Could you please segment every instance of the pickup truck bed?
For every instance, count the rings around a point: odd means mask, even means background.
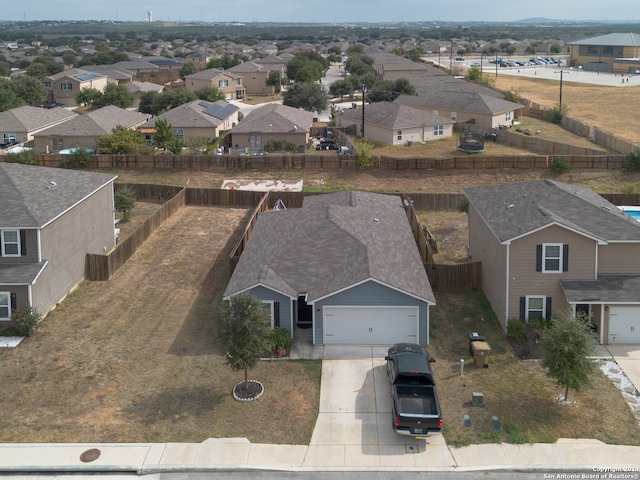
[[[437,415],[438,413],[435,400],[434,389],[432,386],[397,386],[398,410],[404,414],[417,415]]]

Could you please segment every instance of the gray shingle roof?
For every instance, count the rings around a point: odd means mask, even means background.
[[[53,75],[46,77],[45,78],[51,81],[55,81],[60,79],[70,77],[68,78],[74,77],[74,79],[77,75],[81,75],[93,73],[96,75],[91,79],[102,78],[107,76],[99,72],[93,72],[89,70],[82,68],[70,68],[72,69],[67,69]]]
[[[436,302],[415,244],[400,197],[362,192],[341,192],[337,193],[306,197],[302,208],[260,214],[249,242],[240,259],[225,292],[225,296],[230,296],[247,290],[258,285],[262,285],[295,298],[302,292],[307,292],[309,303],[368,280],[373,280],[428,302]]]
[[[612,33],[608,34],[589,38],[569,43],[569,45],[582,45],[605,46],[629,46],[636,47],[640,46],[640,34],[634,33]]]
[[[640,242],[640,223],[632,219],[611,203],[587,188],[550,180],[540,180],[529,182],[524,182],[464,189],[464,193],[499,241],[507,242],[553,224],[557,224],[576,231],[586,236],[605,242]]]
[[[492,95],[470,91],[459,91],[437,90],[423,93],[415,96],[407,95],[401,95],[394,100],[395,103],[421,108],[437,109],[493,115],[516,110],[524,106]]]
[[[79,202],[115,179],[116,175],[89,172],[0,162],[0,206],[0,227],[17,228],[40,228]]]
[[[200,71],[185,77],[185,80],[189,79],[212,80],[221,75],[226,75],[232,78],[242,78],[241,76],[231,71],[216,68],[212,68],[206,70]]]
[[[560,282],[568,302],[575,303],[601,302],[606,303],[627,303],[638,304],[638,292],[640,292],[640,275],[598,275],[597,280],[561,280]]]
[[[404,105],[388,102],[376,102],[365,106],[365,123],[389,129],[394,129],[413,128],[425,126],[454,124],[455,122],[449,118],[433,114],[433,113]],[[345,110],[338,114],[347,118],[361,121],[362,117],[362,107]]]
[[[90,136],[92,137],[111,133],[113,129],[119,126],[130,128],[146,120],[150,115],[137,112],[131,111],[110,105],[86,113],[61,124],[49,128],[38,133],[33,137],[50,135],[71,136]]]
[[[39,276],[47,262],[43,261],[38,263],[18,264],[0,264],[0,285],[7,284],[16,285],[31,285],[35,279]]]
[[[234,113],[240,108],[223,100],[212,103],[200,100],[195,100],[186,104],[174,108],[162,114],[158,117],[149,120],[140,127],[144,128],[149,127],[154,127],[158,119],[162,119],[167,121],[175,128],[200,127],[216,127],[223,123],[223,121]]]
[[[313,122],[313,114],[314,113],[280,104],[271,103],[258,108],[249,113],[237,126],[232,129],[232,133],[251,133],[255,132],[274,133],[309,132]]]
[[[6,133],[29,132],[43,128],[49,125],[57,123],[77,116],[76,113],[58,107],[50,109],[46,109],[32,106],[24,106],[5,111],[0,113],[0,133]]]

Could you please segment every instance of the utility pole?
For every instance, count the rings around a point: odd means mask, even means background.
[[[362,88],[362,116],[361,135],[363,139],[365,135],[365,99],[366,87],[363,83]]]
[[[560,114],[562,111],[562,94],[563,76],[563,71],[561,68],[560,73],[560,82],[559,101],[559,108]]]

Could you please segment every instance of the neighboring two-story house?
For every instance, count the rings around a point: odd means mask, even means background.
[[[244,85],[248,94],[263,95],[272,94],[276,91],[276,87],[272,85],[267,85],[267,81],[269,77],[270,72],[274,71],[280,75],[281,81],[285,74],[283,65],[274,69],[258,63],[249,61],[250,62],[244,62],[228,69],[227,71],[242,76]]]
[[[93,88],[103,93],[108,83],[108,77],[104,74],[83,69],[77,68],[72,68],[44,78],[42,81],[47,91],[47,102],[51,104],[59,104],[65,107],[78,107],[75,97],[83,88]]]
[[[184,82],[185,87],[187,91],[194,92],[205,87],[214,87],[225,94],[225,98],[232,100],[236,100],[243,99],[246,95],[246,89],[243,83],[243,77],[232,72],[214,68],[212,68],[186,76]]]
[[[115,245],[113,182],[117,176],[108,174],[24,165],[15,163],[0,163],[0,251],[0,327],[9,325],[12,311],[26,305],[33,306],[44,316],[73,289],[85,276],[86,253],[100,254],[111,251]]]
[[[482,262],[482,288],[505,330],[510,319],[548,318],[565,309],[586,314],[597,331],[600,343],[640,343],[640,223],[590,189],[550,180],[541,180],[530,182],[485,186],[464,189],[469,202],[469,255],[471,260]]]

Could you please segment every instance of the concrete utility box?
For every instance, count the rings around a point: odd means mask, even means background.
[[[473,392],[472,395],[472,406],[484,407],[485,405],[485,401],[484,394],[481,392]]]
[[[488,359],[491,349],[490,345],[486,342],[480,341],[476,341],[472,343],[473,355],[475,366],[480,367],[484,367],[484,365],[488,364]]]

